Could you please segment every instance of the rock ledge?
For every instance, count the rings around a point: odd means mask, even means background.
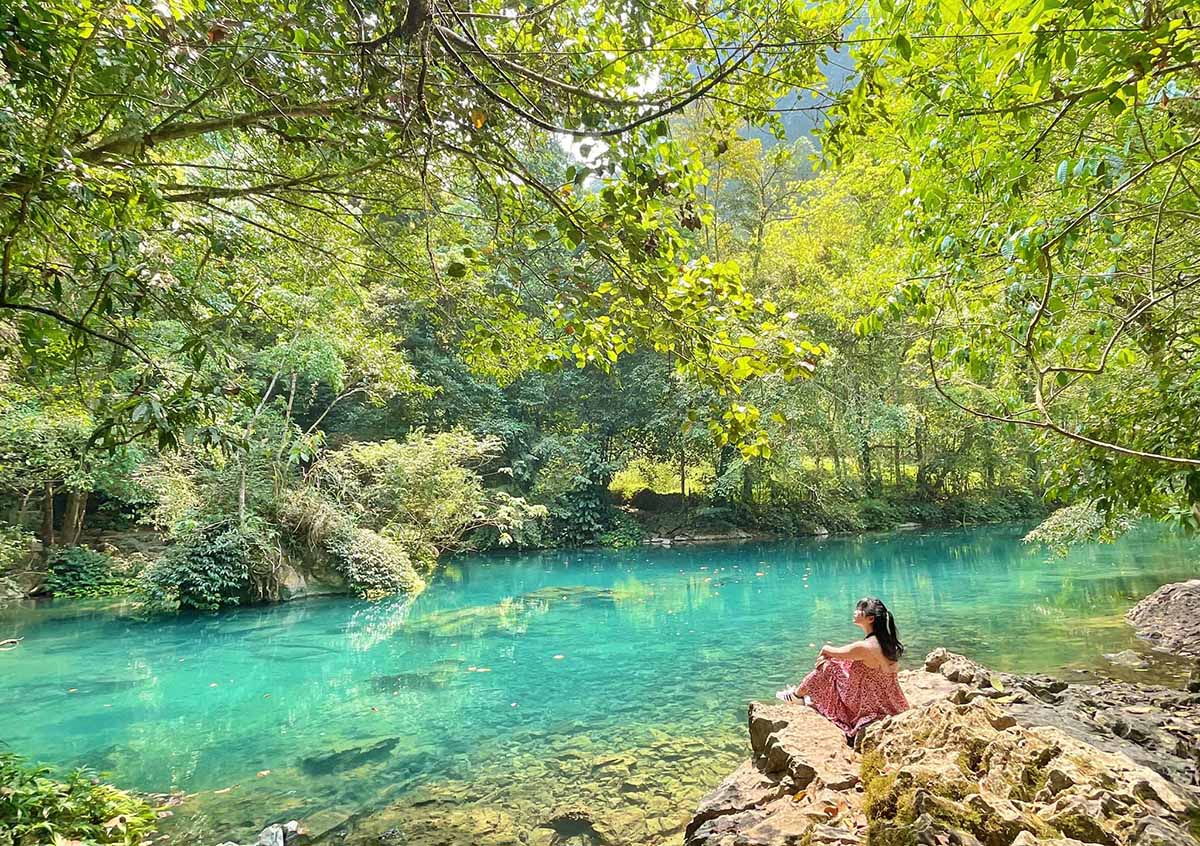
[[[1071,685],[1051,678],[994,673],[960,655],[935,649],[922,671],[901,673],[901,683],[913,708],[868,728],[856,751],[848,749],[839,730],[802,704],[752,703],[748,713],[752,756],[702,801],[686,830],[686,846],[918,846],[1085,846],[1184,846],[1197,843],[1188,825],[1200,812],[1200,696],[1153,686],[1118,683]]]

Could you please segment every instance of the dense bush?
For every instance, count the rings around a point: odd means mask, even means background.
[[[595,544],[603,534],[614,527],[621,514],[604,490],[596,487],[587,487],[558,497],[548,505],[550,521],[550,535],[556,546],[585,546]]]
[[[326,548],[335,567],[358,593],[369,598],[401,592],[414,592],[423,589],[424,581],[417,573],[408,555],[400,544],[370,529],[356,528],[347,523],[332,532],[326,542]]]
[[[501,491],[485,489],[480,468],[499,457],[500,442],[493,438],[477,438],[461,431],[428,435],[418,430],[401,442],[353,443],[323,455],[313,468],[314,494],[336,507],[359,527],[371,529],[399,546],[417,571],[431,571],[441,551],[462,546],[472,533],[484,530],[486,540],[503,547],[515,544],[523,538],[540,537],[537,523],[547,515],[546,509]]]
[[[26,766],[16,755],[0,751],[0,846],[28,846],[72,842],[88,844],[133,846],[140,843],[154,830],[156,815],[150,806],[140,798],[98,781],[88,770],[75,770],[60,782],[49,777],[49,769]]]
[[[116,596],[132,593],[137,587],[136,580],[115,570],[110,556],[83,546],[76,546],[54,550],[48,562],[44,591],[57,597],[86,598]]]
[[[0,523],[0,574],[13,570],[25,562],[29,556],[31,545],[34,539],[34,535],[22,527]]]
[[[1023,542],[1045,546],[1063,555],[1072,545],[1094,541],[1109,542],[1124,534],[1136,524],[1136,515],[1130,514],[1102,513],[1093,502],[1085,502],[1056,510],[1024,537]]]
[[[599,535],[598,541],[601,545],[614,548],[627,548],[639,545],[645,537],[645,533],[640,523],[629,515],[618,510],[610,527]]]
[[[906,523],[918,523],[924,525],[970,525],[1031,519],[1045,512],[1041,500],[1029,492],[1004,488],[998,488],[988,491],[977,491],[941,500],[931,500],[901,496],[858,498],[838,490],[824,491],[816,501],[790,494],[785,491],[773,491],[769,502],[756,504],[745,509],[744,522],[755,527],[781,534],[810,534],[821,529],[834,533],[845,533],[890,529]]]
[[[257,521],[239,527],[226,521],[199,527],[182,535],[143,575],[143,582],[148,594],[158,602],[203,610],[216,610],[224,606],[237,604],[250,591],[252,568],[273,554],[273,539],[269,529]]]

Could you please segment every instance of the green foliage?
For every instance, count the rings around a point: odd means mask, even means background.
[[[326,541],[326,547],[337,569],[357,592],[366,597],[371,598],[397,593],[415,593],[424,588],[424,582],[417,573],[408,555],[402,545],[369,529],[351,528],[349,524],[344,524],[333,531]]]
[[[48,559],[44,590],[55,597],[72,598],[90,598],[116,596],[133,593],[137,587],[137,580],[115,570],[113,559],[107,555],[82,546],[75,546],[52,551]]]
[[[600,545],[613,548],[629,548],[639,546],[645,536],[645,532],[637,521],[624,512],[618,511],[611,523],[609,528],[598,535],[597,540]]]
[[[0,574],[14,570],[19,565],[27,561],[34,538],[33,534],[22,527],[0,523]]]
[[[574,490],[555,499],[548,507],[552,536],[558,546],[586,546],[594,544],[607,532],[614,528],[619,512],[604,490],[596,487],[588,487]]]
[[[432,569],[440,552],[459,546],[473,532],[486,528],[495,530],[495,540],[504,547],[546,515],[546,510],[506,493],[485,489],[480,470],[498,459],[501,445],[497,438],[478,438],[462,431],[427,435],[418,429],[401,442],[353,443],[323,455],[310,474],[317,491],[351,515],[357,524],[370,528],[398,543],[414,566],[425,573]]]
[[[156,602],[207,611],[238,604],[251,591],[251,574],[257,563],[273,558],[277,551],[273,546],[271,529],[256,522],[241,527],[222,521],[195,527],[178,538],[162,557],[148,568],[143,575],[146,591]]]
[[[96,410],[97,441],[110,445],[145,437],[166,450],[192,443],[233,449],[239,434],[220,424],[247,404],[246,382],[266,371],[379,402],[408,381],[399,346],[375,309],[390,300],[415,304],[454,324],[480,367],[508,374],[574,363],[605,364],[641,349],[671,353],[681,371],[727,394],[762,371],[799,378],[808,368],[782,344],[782,324],[740,281],[737,265],[708,255],[692,235],[711,214],[699,193],[708,175],[689,150],[672,141],[667,117],[704,98],[725,129],[748,121],[784,133],[774,106],[791,88],[820,80],[819,42],[837,36],[848,14],[835,4],[811,7],[757,1],[701,17],[683,0],[639,7],[575,0],[516,16],[499,0],[473,7],[469,20],[436,15],[428,5],[380,8],[370,15],[346,5],[228,3],[217,14],[202,2],[89,6],[54,0],[32,15],[19,10],[0,21],[0,214],[6,222],[0,308],[12,325],[1,346],[31,372],[72,374]],[[768,56],[756,50],[763,40],[814,44]],[[246,343],[252,329],[267,329],[278,344]],[[324,300],[320,318],[305,318],[305,300]],[[249,349],[262,352],[254,369],[237,366]],[[576,143],[569,161],[558,145],[561,137]],[[408,61],[421,44],[421,73]]]
[[[1137,515],[1128,514],[1102,513],[1094,502],[1083,502],[1056,510],[1022,539],[1026,543],[1044,546],[1063,556],[1071,546],[1095,541],[1110,542],[1131,529],[1137,523]]]
[[[11,753],[0,752],[0,846],[30,846],[74,842],[102,845],[136,846],[153,833],[157,818],[152,808],[141,798],[101,782],[88,770],[74,770],[61,781],[51,778],[49,769],[32,767]]]
[[[862,77],[844,99],[826,138],[834,159],[879,162],[899,185],[900,213],[892,217],[905,234],[906,272],[856,325],[862,336],[876,335],[886,319],[903,319],[915,339],[911,352],[958,411],[1029,432],[1041,442],[1049,497],[1100,499],[1120,510],[1138,510],[1195,524],[1200,513],[1200,437],[1192,423],[1200,407],[1200,386],[1193,361],[1199,333],[1200,197],[1193,189],[1200,148],[1194,103],[1200,87],[1200,35],[1189,17],[1194,3],[1175,0],[1133,8],[1117,2],[1003,3],[965,2],[953,8],[934,0],[903,4],[870,2],[861,46],[855,50]]]

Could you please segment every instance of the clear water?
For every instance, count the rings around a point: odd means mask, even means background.
[[[852,639],[852,603],[865,593],[882,596],[893,609],[915,665],[927,650],[941,644],[1003,670],[1069,672],[1099,667],[1101,653],[1139,647],[1120,617],[1134,601],[1162,584],[1195,575],[1197,543],[1150,530],[1058,559],[1020,545],[1018,528],[902,533],[796,542],[602,551],[570,551],[455,560],[417,601],[320,600],[207,615],[139,619],[118,605],[63,603],[0,610],[0,638],[24,637],[20,648],[0,654],[0,739],[15,751],[55,766],[92,765],[126,787],[189,795],[164,824],[178,842],[211,842],[251,834],[270,821],[300,817],[315,835],[366,842],[392,826],[413,843],[502,843],[581,803],[617,835],[639,842],[674,842],[695,800],[745,754],[745,705],[802,676],[822,642]]]

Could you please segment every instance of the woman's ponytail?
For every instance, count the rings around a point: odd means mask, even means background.
[[[889,661],[898,661],[904,653],[905,648],[899,637],[894,617],[890,611],[882,601],[877,598],[869,597],[858,601],[857,607],[864,615],[872,619],[873,623],[872,633],[880,645],[882,652]]]

